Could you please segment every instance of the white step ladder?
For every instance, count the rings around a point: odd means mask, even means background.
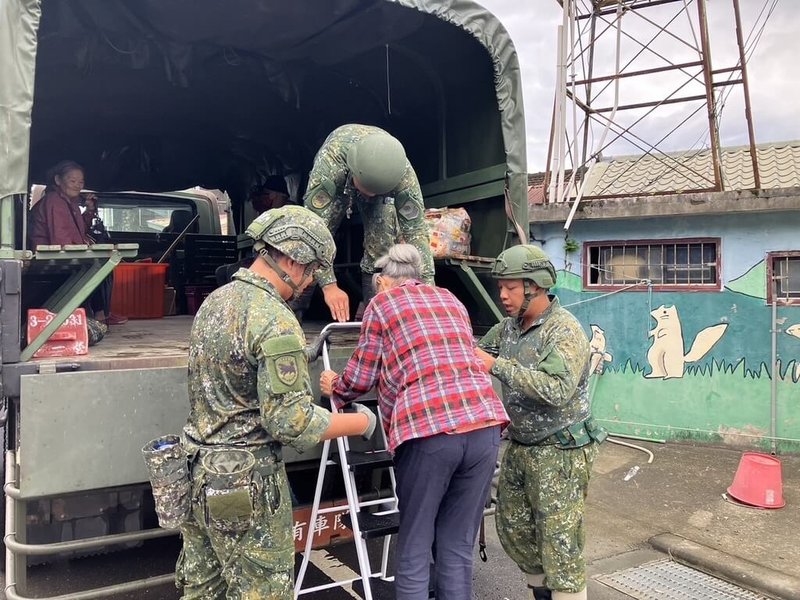
[[[337,438],[338,460],[330,459],[330,448],[332,440],[326,440],[323,445],[314,498],[309,523],[309,533],[307,537],[301,565],[296,580],[294,595],[296,599],[303,595],[336,587],[343,587],[361,580],[364,591],[364,600],[372,600],[371,578],[379,578],[384,581],[393,581],[393,576],[388,576],[388,561],[391,536],[397,532],[399,525],[398,502],[396,492],[396,482],[392,459],[387,450],[387,441],[379,416],[376,431],[384,449],[366,452],[351,452],[348,437]],[[343,519],[352,530],[359,564],[359,577],[343,580],[306,588],[302,588],[311,554],[314,536],[313,531],[319,515],[341,511],[341,506],[320,508],[321,497],[327,468],[339,463],[347,497],[347,514]],[[360,501],[355,478],[356,469],[388,469],[393,495],[368,501]],[[327,337],[332,332],[347,329],[360,329],[361,322],[328,324],[322,331],[318,341],[322,340],[322,353],[324,368],[330,370]],[[380,570],[373,572],[368,554],[367,540],[384,537]],[[380,511],[370,512],[362,510],[369,507],[381,507]],[[340,412],[331,402],[331,410],[335,413]]]

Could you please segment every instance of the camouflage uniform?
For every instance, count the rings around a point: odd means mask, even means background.
[[[183,433],[183,443],[193,460],[193,517],[181,527],[184,544],[175,575],[186,599],[240,599],[289,600],[293,598],[294,549],[292,531],[292,508],[285,468],[280,459],[280,446],[285,444],[302,451],[317,444],[330,422],[330,413],[313,403],[302,329],[289,308],[270,282],[249,270],[240,269],[229,284],[213,292],[202,305],[195,319],[190,337],[189,378],[190,414]],[[198,459],[209,447],[247,447],[257,458],[256,470],[262,474],[255,492],[253,525],[243,533],[224,531],[207,525],[203,475]]]
[[[305,206],[323,218],[332,232],[337,230],[345,216],[349,218],[354,208],[360,212],[364,226],[364,252],[360,267],[363,273],[373,274],[375,261],[386,253],[392,245],[403,242],[411,244],[419,250],[423,258],[422,277],[425,283],[433,284],[434,268],[429,231],[424,221],[424,207],[422,194],[418,180],[412,166],[408,163],[400,183],[388,193],[370,198],[364,197],[354,186],[346,161],[348,149],[363,137],[383,130],[373,126],[350,124],[335,129],[324,142],[315,158],[304,200]],[[316,282],[322,286],[335,282],[336,278],[332,269],[321,269],[315,276]]]
[[[545,585],[552,590],[574,593],[585,589],[584,537],[583,514],[592,463],[597,453],[597,445],[579,425],[591,417],[588,391],[589,345],[580,323],[551,296],[551,304],[527,330],[521,331],[520,318],[507,318],[492,328],[479,343],[482,348],[498,356],[491,373],[501,381],[505,405],[511,421],[508,431],[511,442],[503,458],[500,474],[496,523],[500,540],[505,550],[524,572],[531,574],[545,574]],[[567,427],[575,431],[575,437],[565,431]]]

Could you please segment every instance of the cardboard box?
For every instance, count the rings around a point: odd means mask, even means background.
[[[335,503],[329,502],[322,503],[319,509],[326,509],[336,505],[341,508],[337,511],[319,514],[316,520],[313,548],[318,548],[353,539],[353,531],[343,523],[342,518],[347,512],[347,500],[340,500]],[[296,552],[302,552],[305,548],[308,532],[308,524],[311,513],[311,506],[306,506],[293,509],[293,530]]]
[[[328,506],[340,506],[340,510],[326,514],[331,524],[330,533],[330,544],[334,544],[353,539],[353,531],[343,523],[342,517],[347,514],[348,509],[346,499],[331,503],[328,503]]]
[[[293,534],[295,546],[295,552],[303,552],[307,541],[307,537],[309,533],[309,523],[311,515],[311,506],[307,506],[293,509]],[[320,548],[328,545],[330,539],[329,528],[327,521],[328,515],[320,514],[316,520],[316,526],[313,528],[314,532],[313,548]]]

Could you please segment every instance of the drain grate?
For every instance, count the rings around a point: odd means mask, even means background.
[[[766,600],[765,597],[717,578],[668,559],[664,559],[613,573],[594,577],[600,582],[639,600]]]

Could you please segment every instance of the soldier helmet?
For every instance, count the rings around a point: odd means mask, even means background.
[[[537,246],[529,245],[516,245],[504,251],[497,257],[491,272],[492,276],[497,279],[527,279],[532,281],[541,288],[549,289],[555,286],[556,280],[556,274],[554,266],[545,252]]]
[[[407,168],[407,158],[403,146],[397,139],[385,132],[376,132],[368,135],[355,142],[348,150],[346,158],[347,165],[353,176],[364,190],[377,195],[385,194],[394,189],[400,182]]]
[[[324,270],[332,266],[336,251],[334,240],[324,221],[310,210],[300,206],[288,205],[266,211],[257,217],[248,227],[245,234],[255,240],[255,250],[259,253],[267,244],[300,264],[308,265],[317,262]]]

